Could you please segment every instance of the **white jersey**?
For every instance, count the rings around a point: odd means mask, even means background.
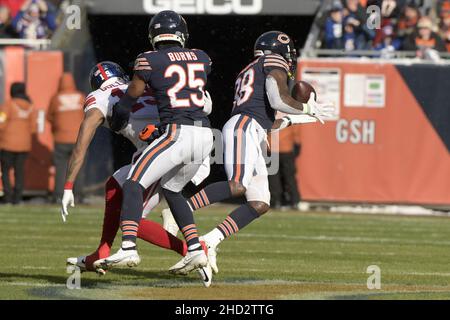
[[[148,91],[141,96],[133,107],[130,117],[129,122],[126,127],[118,133],[122,135],[131,141],[135,145],[138,150],[147,145],[147,143],[140,140],[139,135],[140,131],[148,124],[155,124],[159,122],[159,116],[156,102],[153,96]],[[117,80],[111,83],[105,82],[102,87],[97,90],[90,93],[87,97],[85,102],[84,111],[86,112],[92,109],[98,109],[103,115],[105,120],[112,115],[112,108],[114,104],[118,102],[125,93],[129,85],[119,80]],[[108,121],[104,121],[102,126],[109,127]]]

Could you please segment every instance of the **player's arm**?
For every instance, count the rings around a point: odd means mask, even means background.
[[[334,109],[334,107],[329,103],[320,104],[315,101],[315,94],[312,92],[310,98],[306,104],[295,100],[291,95],[287,83],[287,73],[280,69],[277,68],[270,71],[266,78],[266,93],[270,104],[273,109],[292,115],[309,115],[314,117],[323,123],[322,117],[330,116]]]
[[[112,113],[111,117],[108,119],[111,130],[117,132],[124,128],[127,125],[133,105],[135,105],[139,97],[144,93],[146,85],[145,81],[135,74],[132,79],[125,94],[121,97],[120,101],[113,106]]]
[[[125,94],[121,97],[120,101],[113,106],[111,117],[108,118],[109,125],[112,131],[118,132],[127,125],[133,105],[137,102],[138,98],[143,95],[146,88],[146,83],[149,82],[152,72],[151,62],[150,62],[148,57],[144,54],[140,54],[135,61],[134,70],[133,68],[134,74],[132,80],[129,84],[128,88]]]
[[[284,129],[292,125],[301,124],[312,123],[317,122],[317,118],[314,117],[306,114],[292,115],[294,114],[288,114],[279,119],[275,120],[271,129],[271,130],[275,131]]]
[[[94,136],[96,129],[104,122],[104,116],[100,110],[94,108],[86,112],[85,117],[82,122],[79,131],[75,147],[69,160],[66,175],[66,181],[62,203],[61,213],[64,221],[68,213],[67,209],[68,205],[74,206],[74,199],[72,190],[73,186],[82,166],[89,146]]]

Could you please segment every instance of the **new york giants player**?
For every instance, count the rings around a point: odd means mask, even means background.
[[[129,78],[119,65],[108,61],[103,61],[94,66],[90,74],[90,83],[93,91],[87,97],[85,103],[85,116],[80,129],[75,150],[70,159],[67,172],[67,181],[62,202],[61,214],[65,222],[68,213],[68,205],[74,206],[72,187],[86,155],[87,149],[97,128],[102,125],[109,128],[107,120],[111,115],[112,107],[127,90]],[[120,168],[106,183],[104,220],[101,240],[99,246],[95,252],[90,255],[68,258],[67,265],[77,265],[83,271],[95,271],[104,275],[104,271],[100,266],[102,260],[110,255],[110,251],[120,223],[120,211],[122,203],[122,188],[132,164]],[[145,219],[149,212],[158,204],[162,197],[161,190],[158,181],[143,191],[144,204],[141,208],[142,214],[138,237],[146,241],[161,247],[173,250],[184,256],[187,251],[186,243],[164,230],[162,226],[150,220]],[[155,99],[147,90],[137,101],[132,110],[128,123],[119,133],[128,138],[138,150],[133,157],[134,159],[148,144],[142,140],[142,132],[151,135],[150,129],[159,122],[159,117]],[[197,173],[193,182],[198,185],[209,173],[209,163],[205,163]],[[198,270],[206,287],[211,284],[211,277],[208,270]],[[206,113],[211,111],[211,105],[208,101],[205,109]],[[171,218],[170,211],[164,216]]]
[[[184,48],[188,35],[187,25],[183,17],[173,11],[162,11],[152,18],[149,25],[149,38],[154,50],[140,54],[136,60],[133,78],[126,93],[114,107],[110,124],[114,131],[122,130],[128,119],[133,104],[144,92],[147,85],[153,90],[158,106],[160,118],[165,134],[147,147],[131,169],[127,180],[123,186],[124,197],[121,214],[122,246],[118,252],[105,260],[104,267],[111,267],[127,261],[134,261],[136,265],[140,259],[135,245],[143,199],[141,191],[161,179],[162,190],[177,223],[184,236],[188,246],[188,252],[181,262],[175,265],[170,269],[172,273],[182,274],[207,265],[207,257],[200,245],[196,225],[191,211],[181,192],[185,185],[194,175],[205,158],[209,156],[213,143],[213,136],[208,119],[204,113],[205,97],[204,89],[211,66],[211,61],[207,54],[201,50]]]
[[[204,236],[208,249],[209,262],[214,272],[217,273],[216,252],[217,245],[224,239],[237,232],[268,211],[270,207],[270,194],[268,184],[268,175],[262,146],[266,143],[268,130],[275,129],[282,129],[292,124],[311,122],[312,116],[323,123],[323,117],[330,116],[334,109],[330,103],[321,104],[317,103],[313,93],[307,104],[302,104],[291,97],[288,86],[288,78],[294,79],[296,60],[296,54],[293,42],[285,33],[277,31],[271,31],[263,34],[257,39],[254,48],[255,59],[240,72],[235,83],[235,98],[231,117],[223,128],[224,154],[225,169],[229,180],[209,185],[188,200],[190,207],[194,210],[233,197],[245,195],[247,202],[235,210],[220,224],[213,230]],[[275,122],[275,114],[276,110],[288,114]]]

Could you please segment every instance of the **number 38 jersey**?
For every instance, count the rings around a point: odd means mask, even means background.
[[[207,81],[207,77],[211,69],[211,61],[208,55],[201,50],[176,47],[169,47],[155,51],[151,51],[140,54],[135,61],[134,72],[152,88],[155,97],[157,101],[161,123],[169,123],[190,124],[197,121],[201,121],[202,125],[209,127],[209,120],[202,110],[205,104],[204,95],[204,87]]]
[[[122,135],[128,139],[139,149],[148,145],[139,139],[139,132],[148,124],[155,124],[159,122],[158,111],[155,100],[149,91],[146,91],[138,100],[132,108],[129,121],[126,127],[119,132]],[[84,111],[87,112],[92,109],[98,109],[103,115],[105,120],[112,115],[112,108],[114,104],[118,102],[125,93],[129,85],[121,81],[118,80],[111,83],[106,82],[97,90],[90,93],[86,98],[84,107]],[[107,121],[103,121],[103,126],[109,128]]]
[[[255,119],[264,129],[269,130],[272,126],[275,119],[275,110],[271,107],[266,94],[265,82],[268,74],[274,69],[280,69],[288,73],[289,67],[286,61],[279,54],[267,54],[259,57],[242,70],[239,74],[235,83],[235,96],[233,106],[232,116],[239,114],[243,114]]]

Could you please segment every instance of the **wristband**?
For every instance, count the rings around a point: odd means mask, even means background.
[[[72,190],[73,188],[74,183],[69,181],[67,181],[64,186],[64,190]]]

